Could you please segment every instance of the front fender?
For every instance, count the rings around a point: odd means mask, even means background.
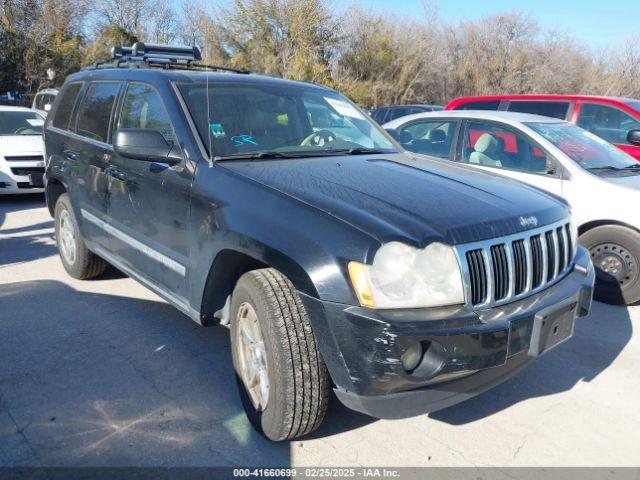
[[[348,277],[347,264],[350,260],[365,261],[367,252],[378,244],[377,240],[348,224],[322,211],[254,181],[232,174],[215,166],[199,166],[193,189],[190,219],[191,244],[190,249],[190,302],[194,308],[199,308],[211,266],[220,252],[228,250],[236,251],[248,256],[267,266],[275,268],[287,276],[298,290],[309,296],[337,303],[358,305]]]

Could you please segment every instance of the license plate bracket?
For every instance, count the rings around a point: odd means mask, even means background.
[[[577,314],[577,300],[572,298],[560,303],[540,311],[534,316],[533,326],[528,355],[535,357],[539,356],[567,340],[573,336],[575,321]]]
[[[37,188],[43,188],[44,186],[43,174],[41,173],[32,173],[30,174],[29,175],[29,182],[32,187]]]

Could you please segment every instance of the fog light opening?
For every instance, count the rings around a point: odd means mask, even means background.
[[[402,365],[405,371],[411,372],[417,368],[421,361],[423,357],[424,351],[421,342],[416,342],[411,345],[405,352],[401,357]]]

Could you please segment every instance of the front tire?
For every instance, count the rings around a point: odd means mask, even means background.
[[[261,434],[274,441],[288,440],[308,434],[317,428],[323,420],[328,404],[330,385],[329,374],[319,352],[304,305],[290,281],[275,269],[262,269],[245,273],[238,282],[232,295],[231,312],[231,345],[238,386],[245,411],[250,421]]]
[[[640,234],[629,228],[617,225],[604,225],[589,230],[580,236],[579,242],[588,249],[596,271],[596,281],[594,293],[594,298],[605,303],[621,305],[631,305],[640,301]]]
[[[55,222],[55,236],[60,258],[65,269],[70,276],[77,279],[88,279],[96,277],[103,274],[107,265],[105,261],[89,250],[86,246],[78,228],[78,224],[69,200],[68,194],[61,194],[57,201],[54,212]]]

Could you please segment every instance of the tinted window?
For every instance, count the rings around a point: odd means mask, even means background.
[[[62,91],[58,100],[57,105],[52,122],[52,126],[63,129],[68,129],[70,120],[82,83],[70,83]]]
[[[147,85],[137,83],[133,83],[128,87],[123,104],[119,127],[122,128],[133,128],[152,129],[160,132],[169,143],[174,143],[175,139],[170,121],[167,113],[157,92],[151,87]]]
[[[369,116],[336,92],[307,86],[295,86],[278,82],[258,82],[251,84],[211,82],[178,85],[203,141],[213,155],[222,156],[232,155],[239,156],[256,155],[263,152],[275,152],[294,157],[300,157],[308,155],[321,156],[339,153],[347,153],[352,149],[370,148],[387,152],[397,151],[381,129]]]
[[[459,105],[454,108],[456,110],[498,110],[500,104],[500,100],[493,100],[491,101],[477,101],[467,102]]]
[[[371,111],[371,117],[377,122],[381,124],[384,123],[385,117],[389,109],[385,108],[378,108]]]
[[[90,84],[88,89],[79,107],[76,130],[78,134],[102,142],[106,142],[108,137],[110,118],[117,92],[120,84],[116,82],[96,82]]]
[[[444,158],[449,158],[455,133],[456,121],[447,121],[419,120],[406,125],[398,129],[399,139],[400,143],[408,150],[414,152]]]
[[[508,110],[517,112],[535,114],[564,120],[566,118],[569,107],[569,102],[530,101],[511,101],[509,104]]]
[[[400,117],[408,115],[412,113],[412,109],[408,107],[401,107],[397,108],[394,108],[390,109],[390,114],[385,119],[385,123],[393,120]]]
[[[603,105],[586,103],[581,106],[577,125],[612,143],[621,144],[627,144],[626,137],[629,130],[640,129],[640,121],[628,114],[614,107]]]
[[[482,122],[469,122],[464,133],[463,161],[467,163],[515,170],[532,173],[545,173],[549,171],[549,165],[552,160],[527,137],[523,134],[495,124]]]

